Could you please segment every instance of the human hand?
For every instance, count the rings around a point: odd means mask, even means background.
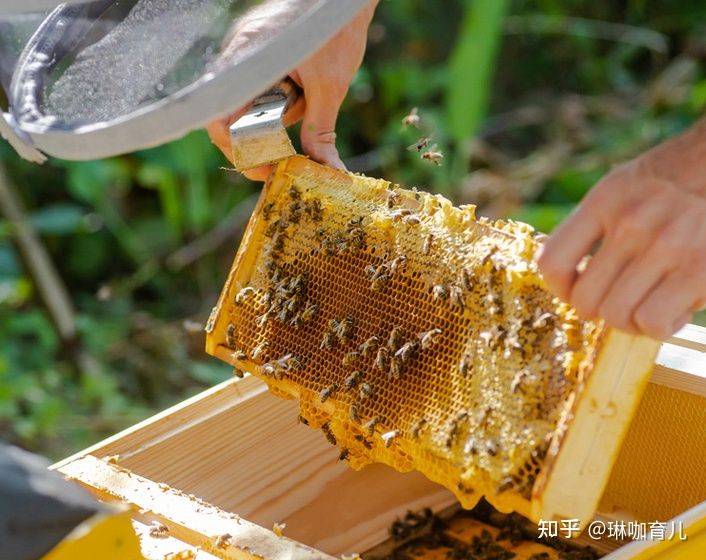
[[[345,168],[335,145],[335,130],[338,113],[352,80],[362,61],[366,46],[367,32],[378,0],[371,0],[370,4],[365,8],[343,29],[327,42],[324,46],[295,69],[289,76],[303,89],[303,94],[288,110],[284,119],[286,127],[302,119],[301,140],[303,152],[316,161],[341,169]],[[302,0],[276,0],[267,3],[250,13],[231,34],[224,56],[249,47],[258,39],[272,34],[283,25],[292,20],[302,11]],[[244,106],[225,118],[209,124],[207,130],[212,141],[228,159],[232,159],[229,126],[246,111]],[[254,180],[266,180],[271,170],[268,166],[247,171],[245,175]]]
[[[608,325],[636,334],[644,334],[657,339],[665,339],[687,323],[694,312],[706,304],[706,124],[701,122],[680,136],[666,142],[610,172],[588,194],[568,219],[550,236],[538,258],[539,267],[550,289],[558,296],[575,307],[581,316],[588,319],[603,318]],[[598,248],[589,259],[584,259],[598,243]]]

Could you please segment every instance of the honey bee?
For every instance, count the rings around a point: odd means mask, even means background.
[[[337,441],[335,436],[332,431],[329,422],[325,422],[321,427],[321,429],[324,433],[326,437],[326,438],[331,445],[337,445]]]
[[[554,318],[552,314],[548,312],[542,313],[539,309],[535,312],[535,316],[533,319],[532,328],[536,330],[540,330],[545,328],[549,326],[551,322]]]
[[[424,149],[428,147],[431,140],[431,136],[423,136],[418,139],[413,145],[408,146],[407,151],[413,151],[420,152]]]
[[[323,217],[323,210],[319,199],[314,198],[309,201],[305,208],[305,212],[309,215],[312,221],[317,222],[322,221]]]
[[[339,462],[340,461],[344,461],[348,459],[350,454],[350,450],[347,448],[343,448],[338,457]]]
[[[390,367],[388,373],[388,379],[392,378],[393,379],[398,379],[403,376],[404,371],[404,367],[403,362],[399,358],[393,357],[390,361]]]
[[[513,378],[512,383],[511,381],[510,389],[512,393],[516,393],[518,389],[519,389],[525,378],[529,377],[529,371],[526,369],[522,369],[517,372]]]
[[[374,417],[369,420],[369,421],[365,423],[363,427],[367,432],[369,436],[372,436],[374,432],[376,427],[380,422],[380,418],[378,417]]]
[[[444,285],[439,284],[432,287],[432,295],[434,300],[447,300],[449,296],[448,288]]]
[[[350,390],[355,387],[361,377],[364,375],[362,371],[355,371],[349,375],[344,382],[344,386],[346,390]]]
[[[359,361],[361,356],[358,352],[353,351],[349,352],[343,357],[342,364],[345,368],[352,365]]]
[[[392,218],[396,221],[398,221],[402,219],[407,216],[411,215],[413,213],[412,210],[406,208],[402,208],[392,211],[390,214]]]
[[[410,434],[413,439],[418,439],[422,429],[427,425],[427,421],[423,416],[416,421],[411,430]]]
[[[502,479],[495,492],[498,494],[508,491],[514,487],[515,483],[512,477],[509,476]]]
[[[266,325],[269,317],[268,313],[265,313],[261,315],[256,319],[256,326],[260,329],[264,328]],[[279,314],[285,313],[286,315],[286,310],[284,310]]]
[[[403,222],[410,225],[418,225],[421,223],[421,219],[417,216],[412,214],[403,217]]]
[[[421,153],[421,159],[432,163],[440,167],[444,158],[444,154],[435,146],[433,146],[425,152]]]
[[[244,377],[245,373],[241,370],[238,368],[234,368],[233,371],[234,376],[238,379],[242,379]]]
[[[407,115],[402,119],[402,123],[405,128],[411,126],[417,128],[419,127],[421,119],[418,113],[418,107],[413,107]]]
[[[373,443],[365,438],[365,437],[359,434],[354,435],[354,439],[362,444],[365,448],[369,450],[373,448]]]
[[[255,295],[256,291],[253,287],[248,286],[241,289],[236,295],[234,300],[236,304],[242,305],[250,296]]]
[[[406,268],[407,263],[407,259],[406,255],[401,255],[390,261],[388,266],[391,273],[396,275],[397,270]]]
[[[400,195],[394,190],[388,188],[386,191],[386,200],[388,208],[392,208],[399,203],[400,199]]]
[[[155,538],[167,538],[169,535],[169,528],[165,525],[157,521],[153,521],[153,522],[150,526],[149,535]]]
[[[360,422],[360,417],[358,407],[355,403],[352,403],[349,408],[349,417],[351,421],[358,423]]]
[[[435,344],[438,340],[442,332],[441,328],[435,328],[424,332],[419,335],[419,338],[422,350],[426,350]]]
[[[274,203],[270,202],[263,207],[262,214],[265,220],[268,221],[270,220],[271,214],[274,207]]]
[[[406,343],[400,347],[394,355],[395,357],[400,359],[403,363],[408,361],[415,357],[418,351],[419,345],[416,341],[412,341]]]
[[[353,334],[354,326],[354,321],[352,317],[346,317],[338,323],[336,331],[339,341],[344,342],[351,339]]]
[[[450,301],[452,306],[458,307],[462,309],[465,308],[465,302],[463,298],[463,294],[461,288],[458,286],[454,285],[450,287],[449,292]]]
[[[466,377],[472,372],[473,366],[472,358],[468,355],[464,355],[460,363],[459,367],[459,371],[462,376]]]
[[[228,533],[223,534],[219,535],[215,538],[215,543],[216,548],[223,549],[228,548],[231,544],[232,539],[232,535]]]
[[[432,244],[434,239],[434,235],[432,234],[428,234],[425,239],[423,246],[422,251],[424,255],[429,255],[431,250]]]
[[[486,445],[486,450],[489,456],[496,456],[498,451],[497,444],[495,440],[491,438],[492,439],[489,439]]]
[[[396,438],[400,436],[400,430],[392,430],[382,434],[381,437],[383,441],[386,448],[390,447],[394,440]]]
[[[232,324],[228,324],[226,331],[226,344],[229,348],[233,348],[236,344],[235,333],[236,327]]]
[[[372,336],[369,338],[358,347],[360,353],[363,358],[367,358],[371,355],[373,348],[379,344],[379,340],[377,336]]]
[[[320,349],[332,349],[335,343],[335,339],[334,334],[330,332],[326,332],[324,335],[320,345]]]
[[[303,322],[307,322],[311,321],[314,317],[318,309],[318,305],[314,304],[308,304],[300,316]]]
[[[359,394],[361,399],[364,399],[369,397],[372,393],[372,388],[370,384],[366,383],[362,383],[359,389]]]
[[[273,532],[276,536],[281,538],[286,527],[286,523],[274,523],[273,526],[272,530]]]
[[[462,274],[462,279],[464,288],[468,291],[471,291],[473,288],[473,281],[472,272],[468,269],[463,269]]]
[[[477,449],[475,437],[471,436],[467,440],[464,446],[464,455],[477,455]]]
[[[269,348],[269,341],[263,341],[255,347],[255,348],[252,352],[252,361],[258,361],[263,358],[265,354]]]
[[[300,200],[301,198],[301,192],[296,185],[291,185],[289,189],[289,195],[292,200]]]
[[[457,490],[465,494],[470,494],[474,493],[474,489],[471,488],[465,485],[461,482],[459,481],[456,486]]]
[[[396,352],[399,348],[401,344],[404,337],[404,333],[400,327],[394,327],[390,332],[387,345],[392,352]]]
[[[298,419],[299,422],[306,426],[309,426],[309,422],[305,417],[300,414],[297,419]]]
[[[274,377],[279,378],[278,375],[278,371],[277,364],[273,363],[270,362],[263,365],[262,368],[263,374],[269,377]]]
[[[334,394],[338,389],[338,384],[334,383],[329,386],[323,389],[320,393],[320,400],[322,404],[332,396],[333,392]]]
[[[388,369],[388,367],[390,356],[390,352],[388,348],[384,347],[380,347],[378,350],[375,361],[375,365],[377,369],[384,372]]]

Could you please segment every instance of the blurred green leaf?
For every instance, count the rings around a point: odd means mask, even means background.
[[[76,205],[63,203],[47,206],[31,214],[30,219],[31,223],[38,232],[44,234],[61,235],[65,235],[79,231],[83,224],[83,219],[85,212],[83,208]]]

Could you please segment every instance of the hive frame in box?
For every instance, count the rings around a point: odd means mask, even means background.
[[[584,387],[568,405],[563,429],[556,429],[545,461],[534,485],[530,500],[508,491],[485,496],[493,505],[504,512],[515,510],[536,521],[540,519],[579,519],[582,527],[592,517],[632,415],[647,384],[648,373],[660,344],[646,337],[634,336],[608,328],[601,337],[599,353],[590,376]],[[309,191],[323,200],[333,191],[342,190],[365,196],[353,175],[323,166],[301,156],[295,156],[280,162],[265,187],[246,231],[218,303],[211,316],[207,330],[207,352],[236,367],[266,378],[263,367],[250,360],[238,360],[229,346],[227,332],[237,312],[231,303],[242,289],[253,284],[252,279],[266,254],[267,238],[267,218],[263,209],[277,204],[292,183],[292,177],[316,177],[316,186]],[[303,388],[286,378],[275,383],[277,391],[293,398],[303,399]],[[482,228],[483,236],[499,232],[494,228],[471,221],[466,228]],[[432,470],[424,473],[440,482],[445,475]],[[382,181],[370,179],[372,189]],[[416,454],[405,447],[408,456]],[[479,494],[479,488],[474,488],[474,497]]]
[[[149,558],[161,558],[165,552],[193,549],[200,543],[216,554],[201,550],[196,558],[253,558],[235,543],[233,548],[209,549],[216,529],[203,522],[216,516],[218,523],[239,523],[225,511],[240,514],[240,531],[252,531],[275,556],[297,550],[306,558],[313,547],[324,560],[345,552],[365,550],[385,540],[390,523],[408,509],[417,510],[428,506],[437,511],[455,502],[451,494],[416,473],[400,474],[377,464],[356,473],[336,461],[337,452],[317,434],[296,422],[296,404],[270,396],[263,382],[249,376],[241,380],[229,380],[66,459],[53,467],[82,483],[97,496],[118,498],[135,506],[135,524]],[[706,329],[689,326],[663,346],[650,381],[650,389],[665,387],[703,398],[706,404]],[[689,540],[683,543],[672,543],[671,559],[697,558],[696,552],[706,536],[706,493],[698,498],[704,501],[685,516]],[[630,545],[618,549],[605,559],[617,560],[657,558],[659,543],[652,547]],[[152,520],[158,520],[174,529],[170,539],[151,539],[145,527]],[[285,533],[309,546],[301,547],[262,528],[271,526],[273,521],[287,522]],[[177,498],[160,483],[200,496],[220,508],[220,512],[174,491]],[[142,503],[134,488],[142,486],[160,490],[153,502]],[[164,504],[166,499],[177,499],[191,511],[178,515]],[[616,543],[590,540],[582,535],[582,541],[608,553]],[[117,465],[96,460],[118,455]],[[628,518],[629,504],[624,504],[620,519]],[[610,519],[613,514],[599,511],[600,518]],[[693,503],[676,507],[689,508]]]

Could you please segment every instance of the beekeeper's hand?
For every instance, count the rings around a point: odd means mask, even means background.
[[[593,188],[572,214],[548,239],[538,262],[547,284],[556,295],[573,305],[584,318],[604,318],[609,325],[634,333],[642,333],[657,339],[667,338],[689,321],[693,312],[703,307],[706,299],[706,121],[702,121],[683,134],[664,143],[612,171]],[[588,253],[594,253],[584,268],[578,265]]]
[[[301,140],[303,151],[314,160],[338,168],[344,168],[335,144],[335,130],[338,113],[352,80],[362,61],[366,46],[367,32],[378,0],[374,0],[356,16],[353,21],[332,38],[318,51],[296,68],[291,77],[302,89],[304,94],[285,115],[285,124],[290,125],[302,119]],[[273,34],[296,18],[311,4],[311,0],[271,0],[253,10],[240,20],[231,32],[223,57],[226,61],[229,55],[237,56],[247,49],[253,48],[261,40]],[[228,117],[211,123],[207,128],[211,141],[231,160],[231,146],[228,127],[248,108],[241,108]],[[256,180],[266,180],[270,168],[259,168],[246,172],[247,177]]]

